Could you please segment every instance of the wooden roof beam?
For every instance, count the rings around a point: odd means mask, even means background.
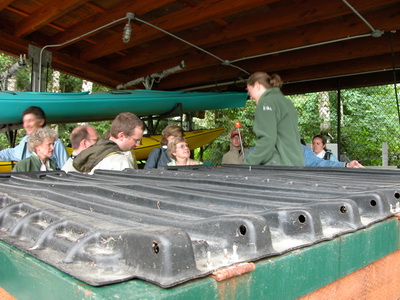
[[[207,49],[220,56],[226,55],[223,58],[232,59],[273,52],[291,47],[298,47],[309,44],[309,45],[331,40],[339,39],[348,35],[357,35],[363,27],[361,23],[353,22],[356,16],[349,16],[344,19],[338,20],[334,22],[328,22],[318,26],[311,24],[298,28],[295,30],[258,38],[254,44],[249,43],[248,47],[240,47],[243,41],[229,44],[213,49]],[[168,59],[166,57],[157,63],[150,63],[145,56],[140,53],[135,56],[135,60],[143,61],[143,65],[135,70],[138,76],[143,76],[154,73],[169,67],[184,59],[187,69],[201,69],[208,66],[217,65],[218,63],[215,58],[196,52],[195,54],[175,55]],[[380,21],[381,28],[385,30],[391,30],[394,26],[398,26],[400,17],[400,7],[396,6],[396,9],[389,7],[376,13],[375,15],[368,15],[373,22]],[[375,43],[379,43],[383,41],[387,35],[377,39],[373,38],[369,39]],[[237,62],[236,65],[244,66],[251,62],[251,60],[246,60],[241,62]],[[110,65],[108,68],[115,71],[114,65]],[[334,43],[325,47],[336,47]],[[326,36],[326,32],[330,32],[331,35]],[[159,55],[156,53],[152,52],[152,55]],[[267,59],[268,55],[263,57]],[[331,52],[330,48],[327,50]]]
[[[189,7],[165,16],[151,22],[152,24],[172,33],[212,21],[217,18],[222,18],[241,11],[257,7],[278,1],[279,0],[243,0],[239,1],[223,0],[205,0],[195,7]],[[117,51],[132,47],[137,44],[148,42],[166,35],[162,32],[146,25],[141,25],[143,29],[134,33],[129,43],[125,44],[119,42],[121,36],[110,37],[99,42],[100,47],[87,47],[81,51],[81,59],[88,61],[104,56]]]
[[[82,35],[93,30],[113,21],[117,19],[123,18],[127,12],[137,12],[143,14],[163,6],[170,3],[175,0],[159,0],[157,1],[128,1],[125,6],[118,3],[108,9],[107,9],[106,13],[98,13],[91,16],[82,21],[77,23],[70,27],[64,32],[60,33],[56,35],[52,38],[52,42],[55,44],[63,43],[67,41]]]
[[[75,9],[88,1],[89,0],[70,0],[56,1],[50,0],[37,9],[28,17],[23,20],[17,24],[16,29],[14,35],[17,37],[22,37],[29,34],[50,23],[66,13]]]
[[[388,62],[391,62],[390,45],[389,38],[382,40],[384,38],[376,39],[372,37],[345,42],[287,53],[277,55],[273,57],[265,57],[240,64],[241,67],[251,72],[262,70],[269,72],[276,72],[280,73],[281,70],[300,69],[305,67],[318,66],[330,63],[339,63],[360,57],[365,58],[383,55],[387,55]],[[191,86],[195,82],[207,82],[210,78],[214,78],[217,66],[209,67],[200,70],[190,70],[190,64],[186,62],[188,68],[173,76],[168,77],[168,81],[162,81],[159,86],[162,90],[174,86],[175,88]],[[225,67],[219,72],[221,76],[231,77],[239,74],[238,70],[233,68]],[[394,42],[394,52],[400,52],[400,39],[395,37]],[[208,70],[214,70],[211,75]],[[400,36],[400,32],[395,35]],[[139,74],[145,70],[140,70]]]
[[[0,3],[0,11],[4,9],[10,5],[14,0],[2,0]]]
[[[282,13],[286,11],[285,23],[281,25],[281,18],[275,19],[275,22],[265,22],[265,18],[272,19],[275,12],[270,15],[263,13],[248,20],[245,18],[238,20],[222,30],[217,30],[213,28],[201,31],[197,33],[181,37],[189,41],[193,41],[197,46],[204,47],[208,47],[224,42],[223,51],[212,53],[225,59],[232,59],[254,55],[260,53],[259,48],[269,45],[276,40],[275,47],[271,47],[267,50],[260,50],[266,52],[280,50],[288,48],[287,43],[292,44],[293,39],[301,40],[296,46],[315,43],[309,39],[307,31],[297,35],[290,36],[285,32],[281,33],[284,38],[280,38],[280,34],[275,35],[273,39],[269,40],[260,40],[255,38],[256,44],[245,48],[246,54],[237,53],[237,45],[232,44],[233,47],[227,47],[226,42],[241,40],[237,43],[243,43],[242,39],[247,38],[255,33],[260,34],[271,33],[271,27],[279,27],[283,29],[294,24],[297,26],[324,20],[330,16],[323,12],[314,14],[312,18],[308,18],[297,19],[299,11],[291,5],[281,7]],[[356,16],[351,13],[348,17],[349,21],[343,26],[342,21],[338,20],[329,32],[332,32],[332,37],[327,36],[319,37],[318,42],[369,32],[365,24]],[[151,45],[151,57],[156,57],[160,60],[180,55],[192,47],[177,40],[171,40],[167,43],[159,44],[156,42]],[[147,50],[140,53],[135,53],[133,60],[129,54],[126,58],[115,60],[110,68],[116,71],[127,69],[144,64],[153,63],[155,60],[149,60],[150,54]],[[301,14],[304,14],[315,5],[319,5],[321,9],[323,8],[332,11],[331,1],[322,4],[318,1],[312,2],[310,7],[303,8]],[[385,21],[374,17],[375,13],[371,13],[366,15],[375,25]],[[379,14],[383,18],[387,18],[394,15],[387,9]],[[318,28],[313,24],[308,28],[312,33]],[[367,6],[363,6],[364,9],[371,9],[371,3],[362,2]],[[236,56],[228,55],[234,51]],[[245,22],[247,26],[239,26]],[[337,12],[333,14],[337,17]],[[388,8],[392,10],[397,8]],[[293,34],[293,30],[289,33]]]

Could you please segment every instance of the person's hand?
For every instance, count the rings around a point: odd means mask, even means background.
[[[356,160],[353,160],[353,161],[346,163],[345,167],[352,168],[363,168],[365,167]]]

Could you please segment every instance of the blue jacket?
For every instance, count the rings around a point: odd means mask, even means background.
[[[168,156],[167,149],[167,147],[161,147],[153,150],[152,150],[147,159],[145,164],[144,169],[153,168],[163,167],[169,165],[167,164],[173,160]]]
[[[342,162],[329,160],[322,159],[316,156],[313,151],[306,146],[302,145],[304,157],[305,165],[309,167],[344,167],[346,162]]]

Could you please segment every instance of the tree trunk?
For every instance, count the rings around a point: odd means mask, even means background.
[[[330,105],[329,94],[326,92],[320,92],[322,93],[318,93],[318,97],[319,101],[318,105],[319,109],[319,115],[322,120],[320,124],[320,132],[324,134],[329,132],[330,130]]]

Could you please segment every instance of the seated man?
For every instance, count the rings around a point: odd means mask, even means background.
[[[30,106],[24,110],[22,114],[22,118],[23,126],[26,132],[26,134],[17,146],[13,148],[4,149],[0,151],[0,161],[19,161],[23,159],[27,158],[31,156],[31,152],[29,152],[27,145],[28,140],[31,134],[37,129],[46,126],[46,117],[44,111],[40,107],[34,106]],[[68,154],[61,140],[57,139],[54,145],[54,150],[52,158],[56,161],[58,170],[64,165],[68,158]]]
[[[76,156],[73,162],[73,166],[78,172],[93,174],[94,170],[98,169],[109,170],[123,170],[126,168],[135,168],[135,163],[131,156],[123,152],[129,151],[140,145],[140,143],[144,130],[144,124],[142,120],[135,115],[129,112],[125,112],[118,115],[112,123],[109,140],[102,140],[91,147],[84,150]]]
[[[88,125],[82,125],[75,127],[72,131],[70,135],[70,139],[73,150],[71,157],[67,161],[61,169],[66,172],[77,171],[73,166],[73,161],[76,156],[81,152],[94,144],[98,141],[98,135],[96,130],[92,127]]]
[[[241,145],[240,141],[241,135],[241,133],[239,137],[239,133],[236,129],[231,133],[230,142],[231,142],[230,149],[227,153],[224,154],[222,160],[222,164],[243,164],[244,157],[249,149],[245,148],[243,149],[244,153],[242,153]]]

